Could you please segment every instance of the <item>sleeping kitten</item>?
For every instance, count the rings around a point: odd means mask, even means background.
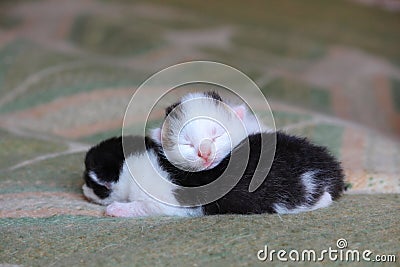
[[[314,145],[304,139],[278,132],[276,133],[260,133],[251,135],[234,148],[232,152],[221,161],[216,167],[195,172],[188,172],[180,170],[163,157],[159,157],[160,165],[170,174],[170,179],[180,185],[188,187],[196,187],[205,185],[213,182],[221,176],[234,179],[236,175],[242,173],[242,159],[248,155],[247,145],[251,146],[246,168],[239,181],[227,194],[217,200],[202,206],[202,212],[206,215],[231,213],[242,214],[269,213],[296,213],[314,210],[328,206],[341,195],[344,189],[343,172],[339,164],[328,152],[326,148]],[[260,160],[262,146],[263,152],[274,150],[273,145],[276,137],[276,147],[275,154],[271,168],[263,173],[265,178],[259,187],[253,192],[249,192],[249,187]],[[193,196],[184,191],[178,189],[174,192],[180,203],[188,203],[199,196]],[[230,185],[229,179],[225,185]],[[231,168],[226,174],[230,164]]]
[[[203,206],[203,213],[208,214],[235,213],[297,213],[316,209],[328,206],[341,195],[344,189],[344,176],[340,164],[329,153],[326,148],[314,145],[305,139],[292,136],[279,132],[274,133],[256,132],[248,136],[236,130],[238,126],[230,113],[223,110],[218,101],[202,101],[195,103],[194,109],[202,109],[207,114],[211,114],[221,122],[225,122],[229,127],[227,131],[223,131],[216,122],[200,117],[195,120],[187,120],[197,114],[193,110],[193,103],[183,101],[178,105],[174,105],[175,114],[166,118],[160,138],[157,142],[165,144],[158,154],[165,154],[165,157],[159,157],[160,165],[170,174],[170,179],[181,186],[194,187],[202,186],[217,180],[227,169],[231,160],[233,168],[226,176],[241,175],[241,162],[246,158],[248,153],[247,146],[250,146],[250,153],[246,170],[234,188],[222,198]],[[263,174],[265,178],[257,190],[249,193],[249,187],[260,160],[264,162],[272,159],[260,158],[262,152],[273,151],[276,139],[275,153],[270,171],[264,170]],[[180,189],[175,192],[179,200],[185,202],[188,198],[197,196],[186,195]],[[226,135],[233,132],[231,140],[230,144]]]
[[[129,155],[125,161],[122,144],[123,138],[117,137],[108,139],[91,148],[86,154],[84,177],[85,183],[82,188],[85,196],[90,201],[107,206],[106,211],[107,215],[119,217],[147,216],[152,215],[187,216],[198,216],[203,214],[200,208],[187,208],[177,207],[179,204],[174,195],[172,187],[163,187],[157,188],[165,196],[164,200],[170,203],[175,203],[175,206],[165,204],[154,199],[146,194],[132,178],[132,174],[136,178],[142,177],[151,183],[157,175],[161,175],[168,180],[170,176],[158,165],[158,145],[149,138],[138,136],[129,136],[124,137],[124,146],[126,154]],[[159,183],[153,183],[155,187],[159,186]]]

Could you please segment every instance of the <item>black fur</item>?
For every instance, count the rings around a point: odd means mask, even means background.
[[[265,133],[252,135],[245,139],[219,165],[212,169],[196,172],[189,172],[180,170],[165,159],[161,150],[158,151],[160,165],[169,172],[173,181],[177,184],[188,187],[205,185],[217,179],[226,169],[230,160],[240,160],[247,157],[247,145],[251,146],[247,167],[240,180],[232,190],[220,199],[204,206],[203,209],[206,215],[231,213],[240,214],[275,213],[274,204],[283,204],[290,209],[303,204],[311,205],[315,204],[324,192],[325,187],[334,199],[338,198],[344,190],[344,176],[340,164],[328,152],[324,147],[314,145],[305,139],[292,136],[279,132],[276,135],[276,150],[272,166],[264,181],[256,191],[250,193],[248,189],[259,160],[261,141],[264,149],[269,150],[273,149],[272,144],[275,137],[273,133]],[[305,198],[306,194],[305,189],[300,177],[304,172],[318,170],[314,177],[316,185],[311,201]],[[178,190],[176,195],[180,201],[199,196],[189,196]],[[241,171],[239,167],[228,175],[233,175]],[[240,165],[233,162],[234,168]]]
[[[224,102],[223,101],[220,95],[215,91],[207,91],[209,92],[205,92],[205,96],[211,98],[220,102]]]
[[[344,176],[340,164],[328,152],[326,148],[312,144],[306,139],[288,135],[277,131],[276,136],[276,149],[272,166],[264,181],[257,190],[251,193],[248,190],[260,157],[261,141],[263,149],[268,150],[273,149],[274,133],[264,133],[251,135],[240,143],[219,165],[212,169],[196,172],[190,172],[184,171],[171,164],[165,157],[161,147],[148,137],[131,136],[125,137],[127,155],[141,153],[152,148],[157,153],[160,166],[169,173],[172,180],[176,184],[188,187],[195,187],[207,184],[217,179],[226,169],[231,159],[234,163],[232,172],[228,173],[234,179],[235,174],[241,173],[240,164],[235,164],[235,160],[241,160],[247,157],[247,145],[250,149],[249,159],[245,172],[233,189],[220,199],[203,206],[205,215],[220,214],[244,214],[275,213],[274,204],[281,204],[290,209],[304,204],[313,205],[321,196],[325,190],[330,193],[333,199],[337,199],[342,193],[344,189]],[[103,199],[109,196],[110,192],[108,188],[93,181],[88,175],[88,171],[94,171],[101,182],[117,182],[119,177],[124,160],[122,144],[122,137],[107,139],[89,150],[86,156],[84,178],[87,186],[93,189],[95,194]],[[300,177],[304,172],[319,170],[314,176],[314,181],[316,185],[311,201],[305,198],[306,194],[305,189]],[[199,198],[203,196],[186,195],[183,191],[178,190],[174,193],[179,201],[183,202],[194,197]]]
[[[128,136],[122,141],[123,137],[116,137],[108,139],[91,148],[87,153],[85,159],[85,170],[83,175],[85,182],[88,187],[93,189],[94,193],[101,199],[107,198],[112,191],[105,185],[108,183],[117,182],[125,159],[123,147],[122,143],[124,141],[126,155],[129,155],[137,153],[141,153],[145,151],[145,142],[148,146],[155,145],[150,139],[137,136]],[[89,175],[89,171],[93,171],[101,184],[94,181]]]
[[[165,111],[165,117],[166,117],[170,114],[173,109],[174,109],[179,105],[180,105],[181,102],[176,102],[178,103],[175,103],[167,107]]]

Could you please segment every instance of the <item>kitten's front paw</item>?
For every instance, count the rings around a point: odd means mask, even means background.
[[[124,203],[118,202],[114,202],[106,207],[106,215],[116,217],[136,217],[147,216],[149,215],[149,211],[147,211],[146,206],[143,202],[133,202]]]
[[[113,203],[107,206],[105,214],[108,216],[119,217],[133,217],[135,216],[132,211],[132,209],[130,203],[125,203],[113,202]]]

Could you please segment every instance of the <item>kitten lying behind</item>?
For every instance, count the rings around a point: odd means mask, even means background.
[[[170,174],[169,178],[179,185],[190,187],[202,186],[213,182],[221,176],[235,178],[235,175],[242,173],[242,159],[247,157],[247,144],[251,148],[246,168],[239,181],[228,193],[219,199],[203,206],[202,210],[205,215],[233,213],[242,214],[267,213],[296,213],[314,210],[328,206],[341,195],[344,189],[343,173],[339,163],[330,155],[324,147],[316,146],[304,139],[278,132],[276,133],[260,133],[251,135],[235,147],[233,151],[220,162],[216,167],[195,172],[187,172],[180,170],[163,157],[159,157],[160,165]],[[250,184],[260,159],[260,154],[274,149],[273,144],[276,136],[276,146],[275,155],[270,169],[261,185],[253,192],[249,192]],[[176,190],[175,195],[182,204],[197,197],[189,195],[184,191]],[[226,173],[231,160],[231,170]],[[221,187],[226,186],[222,183]],[[226,185],[229,186],[229,180]]]
[[[160,157],[161,165],[171,174],[170,179],[183,186],[201,186],[214,181],[222,175],[227,169],[231,160],[234,167],[229,175],[233,176],[242,174],[240,164],[247,156],[246,146],[250,145],[250,153],[246,170],[234,188],[223,197],[203,207],[204,214],[229,213],[261,213],[265,212],[294,213],[312,210],[328,206],[341,195],[344,189],[344,176],[340,164],[329,153],[326,148],[314,145],[305,139],[285,134],[281,132],[269,133],[257,131],[247,137],[235,130],[238,126],[232,120],[231,114],[222,112],[219,101],[211,101],[199,102],[198,109],[202,109],[213,115],[230,128],[225,132],[218,128],[218,123],[199,116],[196,120],[187,120],[192,115],[193,103],[183,101],[178,105],[174,106],[175,114],[166,118],[160,138],[157,142],[167,144],[159,154],[165,153],[166,157]],[[249,192],[249,187],[256,170],[262,152],[273,152],[276,139],[276,148],[270,172],[264,174],[265,179],[255,192]],[[175,194],[181,199],[189,196],[180,196],[180,189]],[[182,168],[191,172],[179,171],[175,166]],[[230,141],[225,136],[233,132]],[[201,147],[205,144],[211,148],[205,149]],[[268,161],[267,157],[263,158],[263,162]],[[264,164],[263,168],[269,167]]]

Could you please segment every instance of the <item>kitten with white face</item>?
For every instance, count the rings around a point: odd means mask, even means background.
[[[165,121],[163,127],[152,130],[151,137],[159,143],[163,145],[164,152],[169,160],[178,167],[191,171],[198,171],[212,168],[218,165],[232,150],[236,146],[248,135],[261,132],[266,131],[266,127],[260,124],[256,116],[248,111],[245,105],[229,105],[215,92],[208,92],[204,93],[195,93],[189,94],[183,97],[180,102],[174,104],[167,108]],[[169,129],[164,132],[163,129]]]
[[[158,142],[162,144],[167,160],[178,167],[192,172],[176,172],[174,167],[170,167],[171,179],[183,186],[201,186],[214,181],[226,170],[228,164],[232,159],[234,167],[246,158],[245,144],[250,145],[250,153],[246,170],[235,187],[222,198],[203,207],[205,214],[226,213],[261,213],[265,212],[290,213],[295,213],[307,211],[329,206],[333,200],[339,197],[344,189],[343,172],[339,163],[329,153],[325,148],[312,144],[306,139],[287,135],[280,132],[268,132],[259,127],[254,127],[254,120],[249,120],[245,109],[241,106],[230,108],[233,112],[226,112],[225,106],[216,93],[203,93],[185,96],[180,103],[175,104],[167,109],[167,117],[163,125],[162,132],[154,135]],[[272,150],[276,141],[276,148],[270,172],[265,174],[265,179],[257,190],[249,193],[249,186],[263,151]],[[230,173],[234,176],[241,174],[242,169]],[[244,203],[241,199],[247,199],[248,203]],[[206,118],[200,117],[206,113]],[[164,161],[164,167],[169,164]],[[175,193],[179,197],[179,190]]]

